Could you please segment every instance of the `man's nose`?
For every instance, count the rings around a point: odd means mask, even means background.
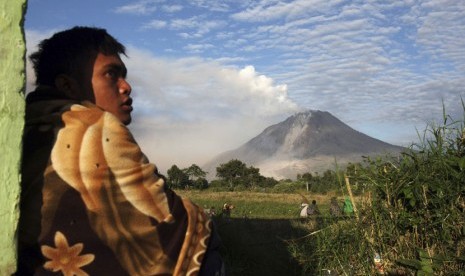
[[[119,90],[121,94],[130,94],[132,92],[132,88],[128,81],[125,79],[121,79],[120,83]]]

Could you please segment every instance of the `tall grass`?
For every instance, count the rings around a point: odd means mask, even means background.
[[[331,270],[343,275],[373,275],[377,273],[388,273],[392,275],[465,275],[465,133],[463,119],[456,121],[444,114],[444,120],[439,124],[430,123],[420,137],[420,142],[414,145],[399,158],[367,160],[348,176],[352,184],[356,183],[364,192],[358,204],[359,218],[328,223],[324,223],[312,231],[320,230],[314,234],[289,242],[289,249],[302,265],[306,273],[317,276],[324,271]],[[375,253],[381,256],[382,269],[376,269],[374,262]]]

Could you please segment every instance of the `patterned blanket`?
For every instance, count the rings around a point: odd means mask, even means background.
[[[59,99],[53,90],[46,93],[33,93],[28,96],[23,153],[21,211],[19,230],[19,271],[33,271],[39,275],[54,272],[64,275],[196,275],[199,271],[211,232],[211,223],[202,210],[190,201],[180,197],[166,187],[163,177],[158,174],[156,166],[148,161],[126,127],[113,115],[100,109],[89,102],[76,103],[66,99]]]

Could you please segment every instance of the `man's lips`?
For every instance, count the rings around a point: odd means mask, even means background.
[[[129,98],[123,102],[122,107],[123,110],[130,112],[133,110],[132,104],[132,100],[133,99]]]

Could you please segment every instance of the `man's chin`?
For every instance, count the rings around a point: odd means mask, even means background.
[[[119,118],[121,122],[125,125],[129,125],[131,123],[132,119],[132,117],[130,116],[123,116],[125,117],[121,117]]]

